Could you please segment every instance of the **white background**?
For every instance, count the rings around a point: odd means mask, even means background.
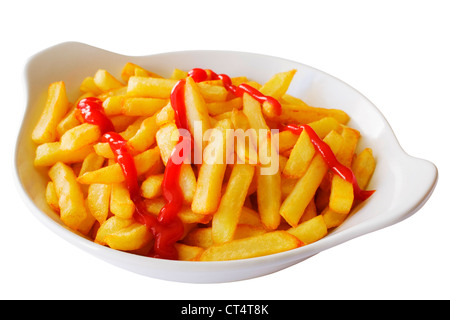
[[[383,1],[288,1],[282,0],[262,1],[194,1],[79,1],[2,1],[0,5],[1,63],[0,89],[1,104],[0,129],[2,138],[0,208],[0,298],[5,299],[428,299],[450,299],[449,172],[448,147],[450,72],[450,25],[448,1],[403,1],[397,0]],[[110,265],[84,252],[61,239],[39,222],[23,204],[14,183],[13,157],[15,141],[25,106],[23,71],[28,58],[38,51],[64,41],[78,41],[127,55],[139,55],[191,49],[218,49],[254,52],[277,56],[301,62],[325,71],[347,82],[368,97],[388,119],[405,151],[412,155],[435,162],[439,170],[439,182],[433,195],[421,210],[403,222],[332,248],[288,269],[256,279],[224,284],[185,284],[152,279]]]

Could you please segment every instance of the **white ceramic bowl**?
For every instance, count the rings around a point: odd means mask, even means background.
[[[265,275],[288,267],[304,260],[322,251],[364,234],[392,225],[412,215],[427,201],[437,182],[437,169],[432,163],[409,156],[402,150],[385,118],[369,100],[347,84],[321,71],[299,63],[265,55],[238,52],[216,51],[190,51],[166,53],[139,57],[121,55],[79,43],[69,42],[52,47],[37,54],[30,59],[26,67],[26,78],[28,102],[23,121],[18,137],[15,158],[17,176],[23,198],[33,213],[40,221],[67,241],[108,262],[137,273],[156,278],[182,282],[203,283],[236,281]],[[45,202],[44,192],[47,179],[45,171],[36,169],[33,165],[35,147],[31,140],[31,132],[44,106],[48,85],[52,82],[61,80],[65,81],[70,101],[74,101],[78,94],[79,85],[86,76],[94,74],[97,69],[103,68],[118,76],[124,64],[129,60],[162,75],[169,76],[174,67],[186,70],[196,67],[207,68],[234,76],[244,75],[262,83],[278,72],[294,68],[298,70],[289,91],[292,95],[302,98],[309,104],[320,107],[341,108],[352,117],[349,125],[359,130],[362,134],[360,145],[372,148],[377,161],[377,167],[369,187],[378,191],[340,226],[324,238],[312,244],[290,251],[262,257],[243,260],[220,262],[192,262],[161,260],[120,252],[97,244],[67,229]]]

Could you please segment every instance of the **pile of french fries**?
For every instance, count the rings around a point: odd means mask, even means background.
[[[224,149],[224,141],[231,139],[227,129],[275,129],[285,124],[308,124],[329,145],[340,162],[353,170],[361,190],[367,187],[376,165],[371,149],[367,148],[358,154],[354,153],[361,135],[358,131],[347,126],[350,117],[342,110],[313,107],[286,93],[297,70],[277,73],[265,83],[260,84],[243,76],[231,78],[234,85],[245,83],[278,100],[282,106],[282,114],[275,114],[268,103],[260,103],[247,94],[237,98],[226,90],[219,79],[195,83],[184,70],[174,69],[171,76],[165,78],[132,63],[127,63],[117,78],[102,68],[81,82],[79,99],[72,103],[68,101],[64,81],[49,84],[47,101],[42,114],[32,134],[32,139],[37,145],[34,163],[36,167],[47,167],[49,179],[45,194],[48,205],[59,214],[62,222],[68,227],[100,244],[114,249],[146,255],[153,246],[153,235],[146,227],[134,220],[135,206],[126,187],[124,175],[109,145],[100,141],[101,133],[98,126],[82,122],[76,107],[79,100],[88,97],[96,97],[103,101],[104,112],[127,143],[133,155],[141,190],[149,214],[157,215],[166,202],[161,192],[165,166],[179,138],[174,112],[170,102],[171,90],[179,79],[186,79],[185,102],[188,122],[201,121],[204,131],[214,127],[225,139],[194,140],[208,161],[198,164],[183,163],[179,182],[184,198],[184,204],[179,216],[184,225],[184,237],[176,243],[179,260],[194,261],[212,261],[250,258],[282,252],[313,243],[327,235],[330,230],[340,225],[359,202],[354,199],[352,184],[330,171],[325,161],[315,149],[305,131],[298,135],[288,131],[280,131],[270,137],[277,140],[278,170],[271,174],[262,174],[263,166],[259,160],[228,164],[223,160],[224,153],[209,151]],[[247,147],[244,151],[234,150],[248,160],[252,157]]]

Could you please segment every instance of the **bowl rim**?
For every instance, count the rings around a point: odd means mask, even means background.
[[[57,234],[72,244],[83,248],[92,254],[108,260],[126,260],[133,264],[140,264],[151,265],[159,269],[170,269],[182,267],[197,267],[201,270],[212,267],[225,270],[229,268],[244,266],[257,266],[261,264],[276,264],[281,258],[286,264],[295,263],[328,249],[357,237],[392,225],[408,217],[419,210],[426,202],[435,188],[438,178],[437,168],[434,164],[426,160],[413,157],[407,154],[400,145],[390,125],[384,116],[376,106],[360,92],[345,82],[323,71],[296,61],[264,54],[239,51],[221,50],[183,50],[143,55],[127,55],[103,49],[79,42],[70,41],[54,45],[36,53],[29,58],[25,66],[26,98],[26,104],[17,137],[14,154],[15,180],[20,194],[34,216]],[[38,207],[28,195],[21,180],[18,166],[19,142],[23,133],[25,119],[30,107],[30,101],[29,92],[31,84],[29,80],[30,66],[36,58],[58,49],[73,46],[82,46],[105,53],[130,58],[146,58],[150,59],[155,56],[179,55],[188,54],[226,54],[259,56],[263,58],[281,60],[289,63],[301,65],[341,83],[362,97],[378,115],[385,125],[391,147],[398,151],[398,156],[409,161],[414,161],[416,165],[425,166],[430,178],[422,192],[424,196],[403,209],[390,219],[386,218],[360,225],[356,228],[351,228],[336,234],[330,234],[318,241],[292,250],[260,257],[228,261],[210,261],[206,262],[190,261],[177,261],[156,259],[137,255],[112,249],[98,244],[78,234],[56,222]]]

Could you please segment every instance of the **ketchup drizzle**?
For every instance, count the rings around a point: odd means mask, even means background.
[[[370,197],[376,190],[365,191],[360,189],[355,176],[352,170],[342,164],[338,161],[330,147],[324,142],[320,138],[316,133],[310,126],[306,125],[300,125],[298,126],[290,124],[283,127],[284,130],[288,130],[297,135],[300,135],[303,130],[306,130],[317,152],[321,155],[324,160],[328,165],[332,171],[343,179],[353,184],[353,188],[354,196],[356,200],[361,200],[363,201]]]
[[[98,125],[103,135],[100,141],[108,142],[123,173],[130,196],[135,205],[134,219],[148,228],[154,236],[155,240],[153,251],[149,256],[166,259],[178,259],[178,253],[174,245],[182,236],[184,232],[184,226],[178,214],[182,207],[184,199],[179,182],[180,173],[184,159],[189,158],[192,143],[187,126],[186,108],[184,98],[186,79],[181,79],[174,86],[170,95],[170,101],[175,113],[175,122],[179,130],[180,135],[179,142],[175,147],[166,165],[162,187],[163,195],[167,202],[156,217],[148,212],[144,201],[140,194],[135,164],[132,156],[128,149],[127,142],[120,134],[116,133],[113,125],[104,112],[101,99],[91,97],[80,100],[77,106],[84,121],[88,123]],[[338,162],[329,146],[320,139],[311,127],[307,125],[287,125],[283,128],[299,135],[303,130],[306,130],[314,146],[329,166],[331,170],[347,181],[352,182],[355,198],[360,200],[364,200],[371,196],[374,191],[365,191],[360,189],[352,171]],[[245,92],[261,103],[267,102],[271,104],[276,114],[280,116],[282,109],[281,104],[274,98],[263,94],[259,91],[247,84],[233,85],[229,76],[224,74],[218,74],[208,69],[194,68],[187,73],[196,83],[208,80],[221,80],[225,88],[236,96],[241,98]],[[190,150],[186,154],[182,152],[186,150]]]

